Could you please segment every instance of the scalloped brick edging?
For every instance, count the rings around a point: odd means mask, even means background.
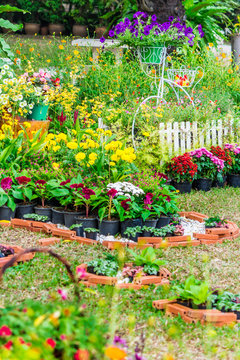
[[[180,315],[183,320],[187,323],[196,323],[199,321],[202,325],[209,324],[220,327],[226,325],[233,324],[231,323],[237,322],[237,314],[229,312],[225,312],[225,313],[215,309],[192,309],[186,306],[179,304],[174,300],[162,299],[164,300],[157,300],[153,301],[152,306],[159,310],[166,310],[166,316],[172,316],[176,317],[176,316]]]
[[[2,244],[1,242],[1,246],[2,245],[13,248],[15,253],[12,255],[7,256],[3,258],[0,258],[0,268],[1,268],[12,258],[17,254],[24,250],[22,247],[14,245],[8,244]],[[23,254],[20,258],[19,257],[14,265],[18,265],[16,264],[20,262],[25,262],[30,260],[34,258],[35,254],[34,252],[32,253]]]
[[[84,278],[79,281],[88,287],[93,286],[97,286],[97,284],[104,285],[114,285],[119,288],[130,289],[138,290],[145,286],[153,284],[156,286],[159,286],[168,285],[171,274],[166,268],[161,268],[160,270],[160,274],[157,276],[143,276],[140,278],[136,279],[133,283],[123,284],[117,284],[117,277],[112,277],[97,275],[90,273],[86,272]],[[87,270],[87,264],[79,264],[81,265],[77,266],[76,271],[77,273],[77,269],[82,268],[86,270]]]

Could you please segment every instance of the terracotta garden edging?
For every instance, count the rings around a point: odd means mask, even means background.
[[[11,259],[17,254],[23,251],[24,250],[22,247],[14,245],[8,244],[0,244],[9,247],[10,247],[15,250],[13,255],[9,255],[3,258],[0,258],[0,268],[1,268]],[[32,253],[24,254],[18,258],[17,263],[16,261],[15,265],[19,262],[25,262],[30,260],[34,258],[35,254],[33,251]]]
[[[112,277],[97,275],[91,273],[85,272],[83,279],[79,279],[81,283],[88,287],[91,286],[97,286],[97,284],[104,285],[114,285],[121,289],[132,289],[136,290],[140,289],[144,286],[154,284],[155,286],[159,286],[168,285],[171,274],[166,268],[161,268],[159,276],[142,276],[141,278],[137,278],[133,283],[121,284],[117,284],[117,277]],[[76,273],[79,268],[87,269],[87,264],[81,264],[76,268]]]
[[[218,327],[231,324],[232,323],[237,322],[237,314],[230,312],[222,312],[216,309],[193,309],[182,305],[177,303],[176,300],[171,300],[166,299],[160,300],[153,301],[152,306],[159,310],[166,310],[166,316],[176,316],[180,315],[183,320],[187,323],[197,323],[198,321],[203,325],[212,323],[211,324]]]

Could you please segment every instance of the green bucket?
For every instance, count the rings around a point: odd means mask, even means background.
[[[33,110],[32,108],[32,113],[28,115],[28,119],[41,121],[42,120],[46,120],[47,116],[47,114],[49,106],[47,105],[34,105]]]
[[[164,47],[163,45],[160,45],[156,46],[150,46],[140,47],[140,55],[141,61],[142,63],[151,64],[161,64],[163,59],[163,51]]]

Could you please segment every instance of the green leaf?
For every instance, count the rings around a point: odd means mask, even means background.
[[[23,194],[27,197],[30,202],[32,198],[32,190],[28,187],[24,187],[23,190]]]
[[[0,13],[7,12],[21,12],[25,14],[26,13],[30,13],[30,12],[26,10],[20,9],[16,7],[8,5],[0,5]]]
[[[16,206],[15,202],[14,201],[11,197],[9,197],[7,202],[7,206],[13,211],[15,210]]]
[[[23,25],[21,24],[14,24],[7,20],[0,18],[0,27],[3,27],[11,30],[15,32],[23,28]]]

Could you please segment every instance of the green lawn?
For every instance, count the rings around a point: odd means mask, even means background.
[[[137,340],[141,345],[144,337],[145,348],[144,353],[148,360],[175,359],[240,359],[239,333],[238,325],[223,328],[203,327],[199,325],[187,325],[177,318],[168,318],[162,313],[153,309],[151,305],[152,300],[159,299],[167,296],[168,289],[149,287],[139,291],[122,290],[118,291],[109,287],[98,287],[91,290],[81,286],[82,302],[87,305],[87,311],[93,312],[110,321],[112,330],[117,329],[118,333],[126,338],[131,346],[135,345]],[[171,248],[164,250],[164,257],[167,262],[167,268],[173,273],[173,280],[178,279],[183,280],[192,273],[202,279],[209,279],[213,287],[218,286],[233,291],[240,292],[239,280],[240,276],[239,256],[240,252],[240,239],[232,241],[227,241],[222,244],[183,248]],[[32,261],[15,267],[8,270],[4,277],[0,292],[0,305],[5,306],[12,304],[17,304],[27,298],[38,299],[42,301],[51,301],[57,296],[56,291],[59,287],[67,289],[71,298],[73,290],[66,272],[62,265],[47,255],[38,254]],[[180,196],[180,210],[194,210],[210,215],[218,214],[234,221],[240,226],[240,189],[227,188],[223,190],[215,189],[208,193],[196,192]],[[75,242],[63,242],[51,248],[62,255],[71,263],[74,268],[79,264],[99,256],[108,250],[100,246],[92,247],[81,246]],[[18,229],[2,229],[1,234],[1,242],[21,245],[25,247],[36,246],[36,241],[41,235]]]

